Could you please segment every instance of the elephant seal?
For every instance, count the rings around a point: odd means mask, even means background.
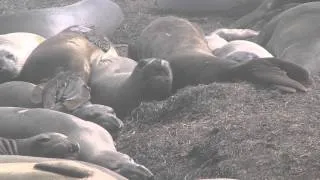
[[[149,24],[142,32],[135,43],[129,45],[129,57],[136,60],[153,57],[164,59],[169,61],[173,74],[173,91],[188,85],[206,84],[218,81],[231,81],[235,79],[246,80],[255,83],[266,85],[275,85],[290,88],[290,92],[297,90],[304,91],[308,90],[303,84],[304,81],[308,81],[310,77],[307,71],[303,68],[294,64],[274,58],[262,58],[249,61],[242,63],[226,59],[221,59],[213,55],[210,50],[201,29],[185,19],[172,16],[168,16],[158,18]]]
[[[26,11],[19,12],[14,14],[9,14],[0,16],[0,24],[2,24],[0,30],[0,34],[4,34],[14,32],[28,32],[38,34],[46,38],[48,38],[55,35],[64,29],[74,25],[95,26],[98,32],[106,36],[111,36],[114,32],[119,26],[124,19],[122,10],[117,4],[110,0],[80,0],[80,1],[71,5],[66,6],[62,7],[57,7],[41,9],[34,9]]]
[[[7,138],[24,138],[36,135],[37,134],[47,132],[55,132],[64,134],[72,141],[78,142],[81,148],[78,160],[93,163],[105,167],[133,180],[138,179],[149,179],[153,177],[153,174],[145,167],[134,162],[128,155],[118,152],[115,147],[112,137],[106,130],[92,122],[84,121],[74,116],[60,112],[47,109],[39,109],[37,108],[33,109],[13,107],[0,107],[0,136]]]
[[[20,32],[4,34],[0,34],[0,83],[6,82],[18,77],[19,74],[27,58],[36,47],[46,39],[39,35],[30,33]]]
[[[168,62],[164,60],[155,58],[144,59],[138,62],[128,58],[119,56],[115,53],[111,53],[109,56],[104,55],[105,59],[93,67],[91,78],[88,85],[91,86],[92,102],[109,106],[114,109],[118,117],[122,118],[127,115],[143,101],[162,100],[171,94],[172,82],[172,74],[170,66]]]
[[[11,155],[0,155],[0,179],[24,179],[28,180],[53,179],[63,180],[70,179],[81,179],[98,180],[102,179],[115,180],[128,180],[128,179],[106,168],[93,164],[80,161],[52,158],[46,158],[25,156]]]
[[[257,42],[277,57],[285,60],[299,65],[307,69],[311,73],[318,73],[320,70],[320,60],[318,54],[319,54],[320,40],[318,33],[320,29],[318,25],[320,22],[319,16],[320,14],[320,2],[311,2],[309,3],[301,4],[284,12],[280,14],[276,17],[271,20],[261,31],[257,38]]]
[[[28,82],[18,81],[11,81],[4,83],[0,84],[0,107],[13,107],[36,108],[42,108],[43,106],[42,101],[34,101],[34,98],[43,98],[37,96],[41,95],[38,89],[36,91],[37,85]],[[92,104],[88,102],[68,113],[85,120],[93,122],[101,126],[107,130],[111,134],[114,139],[116,139],[124,125],[122,121],[117,117],[113,109],[109,107],[98,104]]]
[[[63,134],[57,133],[42,133],[31,137],[20,139],[12,139],[4,138],[0,137],[0,155],[18,155],[31,156],[40,157],[61,158],[74,159],[80,152],[80,147],[78,143],[74,143],[69,140],[68,137]]]
[[[261,20],[267,21],[274,17],[281,12],[296,6],[302,3],[305,3],[315,1],[313,0],[264,0],[256,9],[252,11],[247,11],[251,13],[249,13],[245,15],[230,25],[230,28],[246,28],[254,26],[254,24]]]
[[[261,58],[270,58],[275,57],[265,49],[259,45],[253,42],[245,40],[231,40],[234,39],[244,39],[258,36],[258,33],[252,30],[248,29],[228,29],[222,28],[224,29],[218,29],[213,32],[208,36],[206,38],[209,47],[214,55],[222,59],[226,59],[233,60],[239,62],[249,61],[254,59]],[[223,37],[227,37],[227,41],[225,38]]]
[[[161,10],[173,12],[186,13],[209,13],[207,12],[214,13],[225,13],[230,12],[227,14],[238,15],[242,15],[255,9],[263,0],[200,0],[196,1],[192,0],[156,0],[155,5]]]
[[[70,26],[56,35],[47,39],[36,48],[34,50],[27,59],[23,67],[17,80],[37,84],[32,93],[32,97],[31,101],[35,104],[42,104],[42,107],[73,114],[78,108],[82,109],[81,113],[77,110],[77,116],[83,119],[92,121],[98,123],[103,126],[111,124],[103,124],[109,122],[113,123],[112,128],[116,131],[120,130],[124,124],[116,117],[114,113],[110,113],[109,107],[101,108],[101,105],[92,105],[90,102],[90,89],[87,84],[91,71],[91,67],[94,63],[98,63],[104,54],[104,51],[96,45],[92,38],[92,36],[96,35],[96,29],[83,26]],[[92,106],[96,106],[98,108],[92,108]]]

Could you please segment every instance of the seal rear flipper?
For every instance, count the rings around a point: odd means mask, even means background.
[[[81,75],[71,72],[61,72],[46,83],[43,89],[42,97],[43,99],[43,107],[45,108],[52,109],[64,112],[71,112],[83,105],[87,103],[91,99],[90,92],[90,88],[86,84]]]
[[[70,163],[64,162],[41,162],[43,163],[38,163],[34,165],[34,168],[38,170],[50,172],[63,175],[63,176],[67,176],[77,178],[86,178],[93,175],[93,171],[84,167]]]
[[[281,61],[275,58],[262,58],[253,60],[241,64],[233,69],[234,76],[239,77],[244,80],[259,84],[272,85],[276,87],[282,87],[278,89],[288,92],[292,92],[292,89],[300,90],[301,91],[306,92],[307,88],[300,82],[293,79],[287,75],[287,69],[281,69],[281,66],[274,62]],[[296,65],[299,71],[304,69]],[[270,59],[275,59],[273,63]],[[298,73],[300,72],[295,72]]]

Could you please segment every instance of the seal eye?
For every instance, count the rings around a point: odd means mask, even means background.
[[[38,138],[37,141],[39,143],[45,143],[50,141],[50,137],[40,137],[42,138]]]
[[[6,55],[5,58],[8,59],[15,60],[15,56],[12,54],[10,53]]]

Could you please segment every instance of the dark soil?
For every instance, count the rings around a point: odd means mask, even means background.
[[[309,93],[282,94],[274,90],[256,87],[248,83],[215,83],[208,85],[201,85],[194,87],[186,87],[173,96],[164,101],[158,102],[144,103],[133,112],[131,117],[124,119],[126,125],[117,143],[118,150],[128,154],[135,160],[151,169],[155,174],[157,180],[191,180],[199,178],[212,178],[217,177],[236,178],[245,180],[278,179],[319,179],[320,175],[320,101],[319,77],[315,77],[315,86]],[[111,39],[117,44],[127,44],[135,39],[143,28],[154,19],[165,14],[156,14],[153,4],[153,0],[115,0],[123,9],[126,18],[123,24]],[[12,9],[23,9],[53,6],[58,4],[63,5],[77,0],[54,0],[0,0],[1,12],[12,12]],[[199,17],[187,17],[193,22],[199,23],[204,29],[208,33],[219,27],[227,26],[234,18],[220,17],[216,14]]]

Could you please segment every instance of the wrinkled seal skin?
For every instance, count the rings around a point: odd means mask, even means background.
[[[4,138],[0,137],[0,155],[18,155],[31,156],[40,157],[61,158],[72,159],[76,158],[80,151],[80,147],[78,143],[70,141],[66,135],[59,133],[42,133],[31,137],[20,139],[12,139]]]
[[[281,58],[285,60],[302,66],[312,73],[318,73],[320,70],[320,60],[319,56],[320,40],[319,34],[320,28],[318,24],[320,23],[320,2],[310,2],[297,6],[286,11],[280,14],[276,17],[271,20],[261,31],[257,41],[268,50],[277,57]]]
[[[48,179],[67,180],[82,179],[84,178],[90,180],[99,180],[103,179],[112,180],[128,180],[128,179],[106,168],[93,164],[81,161],[69,160],[53,158],[46,158],[25,156],[11,155],[2,155],[0,158],[0,179],[14,179],[37,180]]]
[[[0,107],[13,107],[36,108],[42,108],[44,104],[37,103],[32,100],[34,95],[34,90],[37,86],[31,83],[20,81],[13,81],[0,84]],[[89,102],[79,107],[75,110],[69,113],[80,118],[84,120],[90,121],[100,125],[104,128],[111,134],[114,139],[116,139],[124,125],[122,121],[118,118],[112,108],[103,105],[97,104],[92,104]]]
[[[96,29],[83,26],[71,26],[45,41],[34,50],[27,59],[17,80],[22,81],[29,82],[39,85],[33,89],[31,100],[34,104],[40,104],[45,108],[73,114],[83,119],[91,121],[99,124],[112,132],[114,131],[117,133],[123,126],[122,122],[115,116],[114,112],[110,113],[109,107],[102,108],[101,105],[95,105],[90,103],[90,89],[87,85],[88,80],[91,73],[91,67],[94,63],[98,63],[100,59],[104,55],[104,51],[90,41],[89,37],[96,35]],[[30,108],[34,106],[22,106]],[[91,107],[96,106],[96,108]]]
[[[156,0],[156,6],[161,10],[174,12],[185,13],[215,13],[220,12],[224,13],[229,12],[229,14],[234,15],[242,15],[246,13],[251,11],[259,5],[263,0],[196,0],[198,1],[192,0]]]
[[[92,102],[109,106],[114,109],[118,117],[122,118],[127,115],[143,101],[162,100],[170,96],[172,85],[172,73],[168,62],[161,59],[152,58],[139,61],[138,63],[131,59],[124,57],[118,56],[117,53],[111,53],[111,55],[104,55],[105,60],[96,65],[93,69],[90,82],[89,84],[91,88]]]
[[[213,55],[210,50],[206,41],[203,33],[199,27],[184,19],[171,16],[158,18],[149,24],[142,32],[135,43],[129,45],[128,53],[130,58],[137,60],[153,57],[168,60],[172,69],[173,75],[173,91],[189,85],[206,84],[219,81],[231,81],[236,79],[245,80],[255,83],[266,85],[282,86],[288,88],[290,92],[298,90],[303,91],[307,91],[306,87],[300,84],[310,79],[308,72],[303,68],[297,65],[275,58],[262,58],[240,63],[226,59],[221,59]]]
[[[19,74],[27,58],[36,47],[46,39],[41,36],[36,34],[21,32],[17,32],[15,33],[4,34],[0,35],[0,83],[6,82],[18,77]]]
[[[261,20],[267,21],[281,12],[296,6],[302,3],[305,3],[314,1],[316,0],[264,0],[256,9],[252,11],[253,12],[249,11],[247,12],[251,12],[242,17],[232,24],[229,26],[232,28],[247,28],[252,26]]]
[[[46,109],[32,109],[12,107],[0,107],[0,136],[7,138],[24,138],[36,135],[37,134],[47,132],[55,132],[64,134],[72,141],[79,142],[81,150],[78,160],[89,162],[108,168],[130,179],[149,179],[153,177],[153,174],[145,167],[134,162],[129,156],[116,151],[112,137],[106,130],[94,123],[88,122],[71,115]]]
[[[28,32],[38,34],[44,37],[48,38],[55,35],[64,29],[74,25],[95,26],[98,32],[106,36],[111,36],[114,32],[119,26],[124,19],[122,11],[118,5],[112,1],[108,0],[82,0],[74,4],[62,7],[57,7],[41,9],[36,9],[20,12],[13,14],[9,14],[0,16],[0,24],[3,24],[0,28],[0,34],[4,34],[14,32]]]

